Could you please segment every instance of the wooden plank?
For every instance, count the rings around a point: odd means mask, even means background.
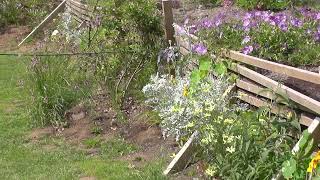
[[[187,50],[191,51],[192,47],[191,49],[191,43],[189,43],[182,38],[181,36],[177,36],[176,39],[177,45],[180,46],[181,46]]]
[[[64,10],[66,4],[66,0],[63,1],[45,18],[38,26],[34,28],[32,32],[20,42],[18,46],[21,46],[26,40],[39,31],[44,27],[57,16],[60,12]]]
[[[233,51],[231,50],[232,51],[227,51],[224,53],[226,57],[230,58],[237,61],[267,70],[292,77],[299,79],[316,84],[320,84],[320,74],[308,71],[277,63],[258,58],[240,53],[240,52]]]
[[[271,100],[276,100],[276,95],[269,90],[269,91],[265,88],[261,86],[255,84],[251,82],[243,81],[245,80],[238,79],[236,83],[237,87],[241,89],[245,90],[251,93],[261,96],[265,98],[267,98]],[[306,108],[305,107],[298,104],[294,104],[297,106],[295,108],[306,112],[311,113],[313,114],[314,112]]]
[[[186,34],[183,34],[187,37],[190,37],[192,41],[199,41],[199,38],[196,36],[192,34],[186,32]],[[182,29],[184,28],[175,23],[173,23],[173,25],[175,32],[178,32],[178,29]]]
[[[273,114],[277,114],[285,118],[286,118],[288,113],[290,112],[293,113],[293,111],[292,110],[287,108],[288,107],[282,107],[280,108],[274,105],[272,106],[270,102],[263,100],[242,90],[237,90],[239,96],[237,97],[241,100],[247,103],[256,107],[270,107]],[[310,126],[310,125],[313,121],[313,119],[306,115],[302,113],[300,116],[299,121],[299,123],[305,126]]]
[[[268,91],[266,91],[266,89],[262,87],[259,87],[259,86],[249,82],[239,79],[236,82],[236,86],[239,88],[243,89],[257,95],[267,98],[271,100],[274,100],[276,97],[272,92]]]
[[[190,162],[190,161],[193,156],[195,149],[194,144],[194,140],[199,133],[197,131],[193,133],[189,139],[184,145],[178,153],[174,158],[166,169],[163,173],[165,175],[167,175],[171,173],[180,171],[187,167],[187,166]]]
[[[171,0],[162,0],[162,5],[164,17],[165,29],[165,33],[166,39],[169,43],[171,40],[172,44],[174,44],[175,39],[174,38],[173,18],[173,11],[172,9],[173,5]]]
[[[300,105],[307,108],[313,112],[317,114],[320,114],[320,102],[317,101],[307,96],[288,87],[280,84],[277,82],[265,76],[243,66],[237,64],[233,67],[229,68],[232,70],[238,73],[243,76],[248,78],[278,93],[287,95],[289,99],[290,99]]]
[[[67,3],[68,6],[71,11],[74,15],[78,16],[78,18],[79,18],[86,21],[91,21],[91,17],[90,13],[85,10],[79,8],[71,4],[68,4],[69,3],[67,0]]]
[[[292,114],[292,110],[288,109],[290,108],[284,107],[284,106],[280,108],[275,105],[271,105],[271,103],[264,100],[260,99],[257,97],[242,90],[239,89],[237,90],[238,94],[238,98],[243,101],[256,107],[270,107],[273,114],[278,114],[282,116],[286,116],[290,111]]]
[[[67,0],[67,3],[70,4],[71,4],[80,8],[84,10],[89,10],[89,6],[85,4],[82,2],[81,2],[74,0]]]
[[[182,55],[186,55],[190,54],[190,51],[184,48],[185,47],[180,47],[180,52]]]

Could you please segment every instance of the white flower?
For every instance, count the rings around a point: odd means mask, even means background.
[[[54,30],[51,35],[51,36],[55,36],[59,34],[59,31],[58,30]]]
[[[217,168],[215,166],[211,166],[211,164],[205,171],[205,172],[207,175],[212,177],[213,176],[216,174]]]
[[[227,152],[231,153],[235,152],[235,147],[231,146],[232,147],[227,147],[226,150]]]

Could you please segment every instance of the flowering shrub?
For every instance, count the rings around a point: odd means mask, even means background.
[[[150,83],[143,88],[144,95],[148,98],[147,103],[153,105],[155,110],[159,112],[159,116],[164,120],[161,122],[162,132],[165,137],[172,135],[179,139],[185,137],[187,137],[202,126],[208,123],[208,118],[204,117],[212,116],[203,110],[206,109],[219,112],[227,110],[230,97],[226,93],[230,85],[226,83],[226,79],[222,78],[214,79],[216,78],[206,78],[197,86],[190,87],[191,79],[178,77],[174,80],[168,76],[161,77],[153,76]]]
[[[253,11],[244,14],[236,11],[224,13],[212,18],[206,18],[197,23],[191,32],[197,34],[203,40],[210,50],[218,53],[223,48],[225,48],[242,51],[244,53],[287,64],[296,66],[303,65],[316,65],[320,64],[320,56],[318,52],[320,49],[320,12],[311,10],[301,9],[298,15],[287,12],[283,12],[275,13],[267,11]]]
[[[213,64],[206,58],[201,56],[200,61],[199,69],[194,70],[189,77],[182,78],[178,77],[174,79],[168,76],[160,77],[156,76],[152,78],[150,83],[144,87],[143,91],[148,99],[147,103],[151,104],[158,113],[162,119],[161,125],[164,136],[174,135],[179,140],[185,140],[192,132],[199,131],[198,143],[201,148],[199,152],[207,164],[206,172],[208,176],[218,177],[222,179],[271,179],[277,172],[282,167],[282,163],[291,157],[291,149],[294,145],[295,141],[287,135],[289,132],[293,135],[300,131],[290,124],[297,123],[294,116],[290,115],[291,120],[286,120],[276,116],[271,116],[270,108],[263,108],[257,111],[251,111],[241,104],[233,104],[232,100],[234,96],[231,92],[232,86],[228,83],[228,79],[222,76],[212,77],[213,69],[218,66]]]

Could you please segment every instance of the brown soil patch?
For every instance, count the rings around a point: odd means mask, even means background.
[[[54,129],[51,127],[46,127],[48,128],[34,129],[32,132],[28,137],[28,139],[33,140],[39,140],[44,137],[52,135],[54,133]]]
[[[10,52],[18,50],[21,52],[24,52],[28,50],[32,50],[32,45],[25,45],[19,48],[17,46],[24,37],[26,37],[30,30],[31,29],[26,26],[18,26],[20,27],[13,26],[9,26],[3,34],[0,34],[0,52],[6,52],[10,51]]]
[[[93,132],[93,128],[102,129],[99,135],[104,142],[116,136],[120,136],[130,143],[135,144],[140,147],[138,152],[133,153],[119,158],[119,160],[129,161],[136,166],[141,166],[155,159],[167,157],[170,153],[175,151],[178,147],[176,142],[172,139],[168,139],[164,140],[162,136],[161,129],[157,126],[148,124],[148,117],[141,118],[140,114],[147,109],[143,106],[136,103],[131,99],[130,101],[126,101],[126,106],[124,106],[123,110],[129,119],[127,123],[121,123],[117,121],[117,114],[112,107],[107,93],[99,93],[97,96],[93,97],[92,103],[92,107],[88,108],[83,105],[78,105],[66,112],[66,117],[68,120],[68,127],[56,129],[52,128],[35,129],[28,138],[34,141],[36,141],[45,136],[62,137],[72,144],[78,146],[86,151],[88,156],[95,156],[100,154],[100,148],[94,148],[88,149],[82,144],[85,139],[91,138],[96,136]]]
[[[96,178],[94,177],[82,177],[78,180],[96,180]]]

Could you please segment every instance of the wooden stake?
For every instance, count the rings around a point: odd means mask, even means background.
[[[20,46],[29,38],[44,27],[46,25],[58,15],[58,13],[59,13],[64,10],[66,2],[66,0],[64,0],[64,1],[60,3],[60,5],[45,18],[30,34],[20,42],[18,46]]]
[[[173,5],[171,0],[162,0],[162,7],[164,16],[164,20],[165,32],[166,39],[168,42],[168,44],[171,40],[171,44],[173,44],[175,40],[174,37],[173,18]]]
[[[164,175],[168,175],[170,173],[179,171],[184,169],[190,163],[190,159],[191,159],[194,153],[194,140],[199,133],[197,132],[198,131],[194,132],[187,142],[186,142],[182,148],[172,161],[164,172]]]

